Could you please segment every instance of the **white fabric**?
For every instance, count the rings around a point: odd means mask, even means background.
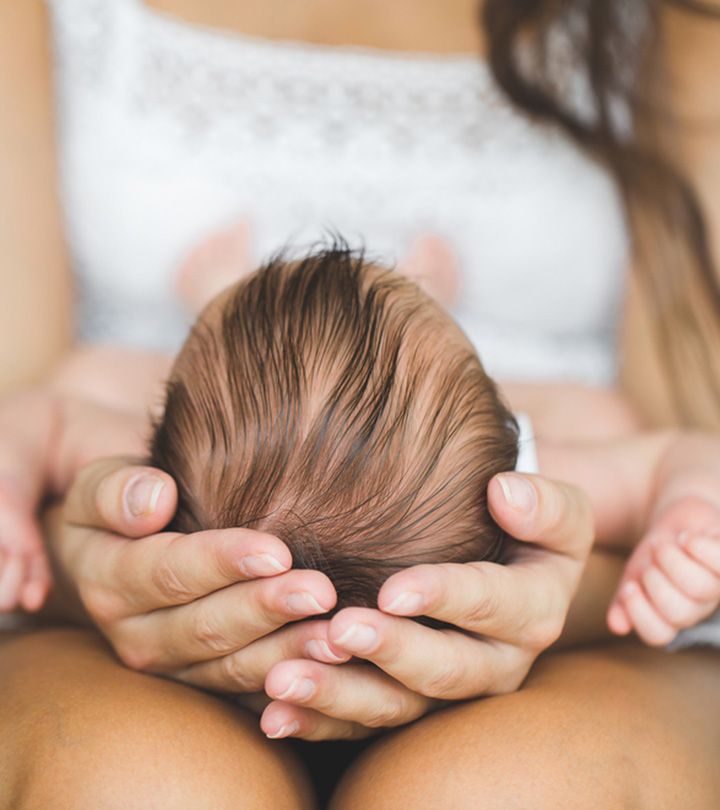
[[[517,472],[523,473],[536,474],[540,472],[535,438],[533,426],[529,415],[523,413],[519,413],[514,415],[519,428],[518,443],[518,455],[515,468]]]
[[[394,54],[368,49],[272,42],[191,26],[145,7],[140,0],[47,0],[53,16],[62,194],[69,243],[79,288],[81,337],[148,347],[176,348],[189,325],[172,293],[177,263],[206,235],[241,218],[249,221],[256,235],[258,259],[291,240],[308,244],[333,227],[388,262],[401,257],[417,235],[430,232],[446,238],[458,257],[462,276],[461,297],[453,312],[477,347],[490,373],[500,377],[608,382],[615,374],[615,337],[629,244],[618,194],[608,175],[552,128],[534,125],[510,107],[493,83],[487,66],[470,57]]]
[[[380,50],[268,41],[192,26],[148,8],[138,0],[50,0],[55,45],[63,205],[80,295],[80,334],[87,340],[113,340],[132,345],[176,348],[188,325],[172,293],[176,264],[206,235],[237,220],[248,220],[256,237],[257,259],[290,241],[304,246],[336,227],[352,244],[365,243],[373,256],[389,261],[401,258],[418,235],[431,232],[445,238],[458,258],[462,291],[453,312],[478,349],[490,373],[503,378],[572,380],[604,384],[615,375],[615,336],[628,252],[626,228],[617,191],[607,174],[552,128],[533,124],[509,105],[494,85],[487,66],[473,57],[386,53]]]

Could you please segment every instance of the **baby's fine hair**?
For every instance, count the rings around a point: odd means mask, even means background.
[[[486,490],[492,475],[515,468],[518,428],[468,341],[442,310],[400,273],[375,265],[340,242],[293,261],[278,256],[214,300],[196,324],[179,354],[168,382],[165,409],[151,442],[151,463],[171,474],[178,484],[179,504],[172,528],[186,533],[212,528],[247,527],[275,534],[290,547],[294,567],[321,570],[335,583],[339,606],[374,606],[381,583],[398,570],[421,563],[501,560],[506,538],[488,512]]]

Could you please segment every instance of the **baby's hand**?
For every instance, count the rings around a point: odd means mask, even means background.
[[[703,498],[685,497],[674,502],[660,513],[629,559],[618,591],[609,609],[607,618],[610,629],[618,635],[625,635],[634,630],[642,640],[651,645],[666,645],[674,639],[679,630],[693,626],[716,611],[720,603],[720,508]]]
[[[31,503],[24,497],[15,482],[8,478],[0,480],[0,613],[9,612],[21,607],[27,611],[37,611],[43,606],[52,582],[49,566],[39,528]]]

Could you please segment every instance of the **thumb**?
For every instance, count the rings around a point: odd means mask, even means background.
[[[498,524],[513,538],[541,546],[547,550],[580,560],[585,560],[591,548],[594,535],[594,524],[591,506],[588,497],[577,487],[538,476],[515,473],[502,473],[492,479],[488,488],[488,503],[491,514]]]
[[[126,537],[139,538],[161,531],[173,517],[177,506],[177,489],[174,481],[168,474],[154,468],[138,464],[138,459],[118,458],[109,458],[90,463],[79,472],[67,496],[63,515],[67,522],[85,527],[106,530]]]

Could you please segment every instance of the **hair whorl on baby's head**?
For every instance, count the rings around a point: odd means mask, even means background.
[[[293,262],[277,257],[213,301],[197,322],[178,357],[167,387],[166,408],[152,440],[151,463],[173,475],[179,487],[179,506],[172,528],[182,532],[241,526],[273,533],[290,546],[295,567],[321,569],[335,583],[340,605],[375,605],[379,585],[400,568],[426,562],[500,561],[505,538],[487,510],[486,491],[491,476],[515,467],[518,429],[467,340],[442,310],[399,272],[383,269],[338,243]]]

